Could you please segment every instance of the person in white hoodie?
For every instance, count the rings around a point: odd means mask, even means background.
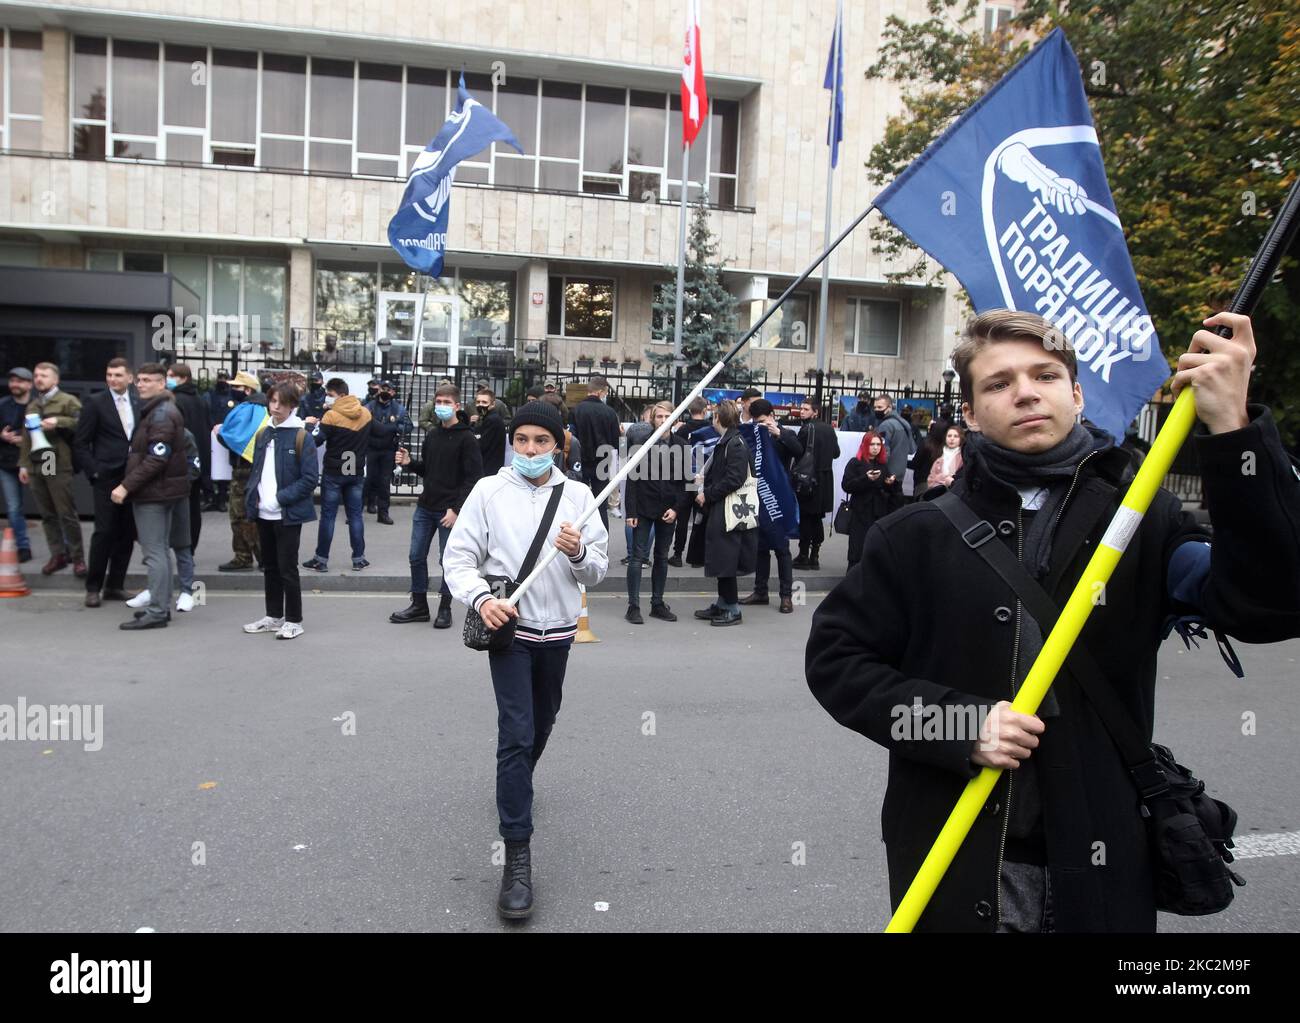
[[[511,463],[475,484],[455,521],[443,555],[443,574],[454,598],[477,610],[490,629],[498,628],[517,618],[515,638],[509,650],[487,654],[498,709],[497,794],[500,833],[506,844],[506,860],[498,902],[499,913],[510,920],[528,917],[533,907],[530,848],[532,830],[533,772],[553,728],[560,705],[568,654],[575,635],[581,604],[580,584],[595,586],[607,572],[607,529],[594,513],[577,530],[572,524],[596,504],[588,485],[567,478],[554,462],[555,451],[563,446],[564,425],[557,411],[547,403],[535,400],[521,407],[509,424],[508,435],[514,453]],[[514,608],[494,592],[484,576],[506,577],[515,581],[541,523],[554,488],[563,488],[546,540],[560,551]]]

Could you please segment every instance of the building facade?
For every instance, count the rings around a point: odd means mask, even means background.
[[[181,359],[235,337],[257,355],[359,362],[386,355],[389,366],[424,374],[486,356],[503,363],[544,358],[547,374],[569,372],[579,360],[649,365],[647,352],[669,350],[651,339],[651,303],[676,262],[681,185],[679,92],[684,9],[647,0],[472,0],[452,6],[381,0],[95,0],[49,4],[4,0],[0,133],[0,264],[126,273],[168,273],[195,297],[202,334],[179,334]],[[704,0],[701,31],[711,113],[691,158],[688,198],[707,192],[709,218],[745,330],[825,245],[828,92],[821,87],[836,5],[808,7],[771,0]],[[867,237],[874,215],[832,257],[825,349],[828,370],[853,377],[938,383],[960,320],[955,288],[891,284]],[[419,279],[398,261],[385,236],[409,167],[452,109],[461,72],[471,93],[515,130],[525,155],[497,145],[458,167],[452,195],[446,271],[439,280]],[[868,205],[875,192],[862,165],[898,102],[897,87],[864,79],[887,16],[925,17],[924,0],[845,3],[846,123],[834,185],[832,236]],[[750,367],[789,379],[803,377],[817,364],[820,272],[775,315],[747,353]]]

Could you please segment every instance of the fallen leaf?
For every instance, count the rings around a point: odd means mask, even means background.
[[[207,781],[199,784],[198,788],[201,790],[209,790],[217,787],[217,782],[213,781]]]

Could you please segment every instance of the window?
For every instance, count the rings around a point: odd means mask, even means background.
[[[128,251],[123,253],[123,270],[134,272],[145,272],[158,273],[164,271],[164,257],[162,253]]]
[[[474,345],[481,347],[512,347],[511,314],[514,302],[514,273],[465,269],[457,271],[457,289],[460,300],[460,346]]]
[[[74,157],[86,159],[103,159],[106,153],[107,97],[107,40],[77,36],[74,42],[72,77],[72,116]]]
[[[585,91],[584,110],[582,191],[592,193],[621,194],[624,170],[624,143],[627,113],[627,95],[625,90],[588,86]]]
[[[361,63],[358,72],[357,103],[357,130],[358,172],[394,177],[399,177],[399,155],[402,150],[402,67]]]
[[[553,276],[549,280],[548,333],[559,336],[606,340],[612,340],[615,309],[615,284],[613,280],[581,277]]]
[[[983,11],[984,21],[984,36],[986,40],[998,33],[1009,29],[1009,24],[1014,12],[1011,6],[1002,5],[986,4]],[[1003,40],[1002,49],[1007,49],[1009,40]]]
[[[39,245],[33,244],[0,242],[0,265],[7,266],[41,267],[41,249]]]
[[[850,298],[847,303],[844,351],[848,354],[893,357],[901,356],[901,305],[898,301],[861,298]]]
[[[0,149],[39,151],[43,149],[42,134],[43,124],[42,33],[0,29]]]
[[[411,166],[418,155],[436,135],[447,118],[448,108],[447,72],[407,66],[405,94],[404,162],[403,173],[408,175]]]
[[[212,53],[211,78],[211,120],[210,131],[212,146],[225,148],[246,147],[251,152],[254,146],[257,114],[257,83],[258,53],[215,49]]]
[[[511,127],[525,154],[520,156],[509,145],[495,144],[494,184],[532,188],[536,186],[537,166],[536,152],[537,124],[539,113],[539,84],[537,80],[509,77],[507,82],[498,86],[496,98],[497,114],[505,124]]]
[[[315,278],[315,294],[316,322],[318,326],[339,330],[360,330],[369,335],[375,328],[376,275],[377,268],[375,263],[330,261],[318,261]]]
[[[812,342],[815,331],[813,317],[814,302],[811,293],[796,292],[781,305],[751,342],[751,346],[768,349],[799,351],[808,351],[813,347]],[[755,301],[750,304],[750,324],[756,323],[772,304],[784,291],[784,286],[772,285],[769,290],[769,301]]]
[[[582,120],[582,85],[544,81],[541,88],[540,131],[540,156],[539,187],[543,189],[576,192],[580,186],[580,167],[579,150]]]
[[[259,162],[260,166],[299,170],[305,169],[306,136],[307,58],[291,55],[263,54],[261,75],[262,111]]]

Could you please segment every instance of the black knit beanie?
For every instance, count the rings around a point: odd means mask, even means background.
[[[564,425],[558,411],[551,404],[539,400],[529,402],[518,409],[509,424],[508,439],[512,439],[517,428],[524,425],[537,426],[551,433],[559,446],[564,443]]]

